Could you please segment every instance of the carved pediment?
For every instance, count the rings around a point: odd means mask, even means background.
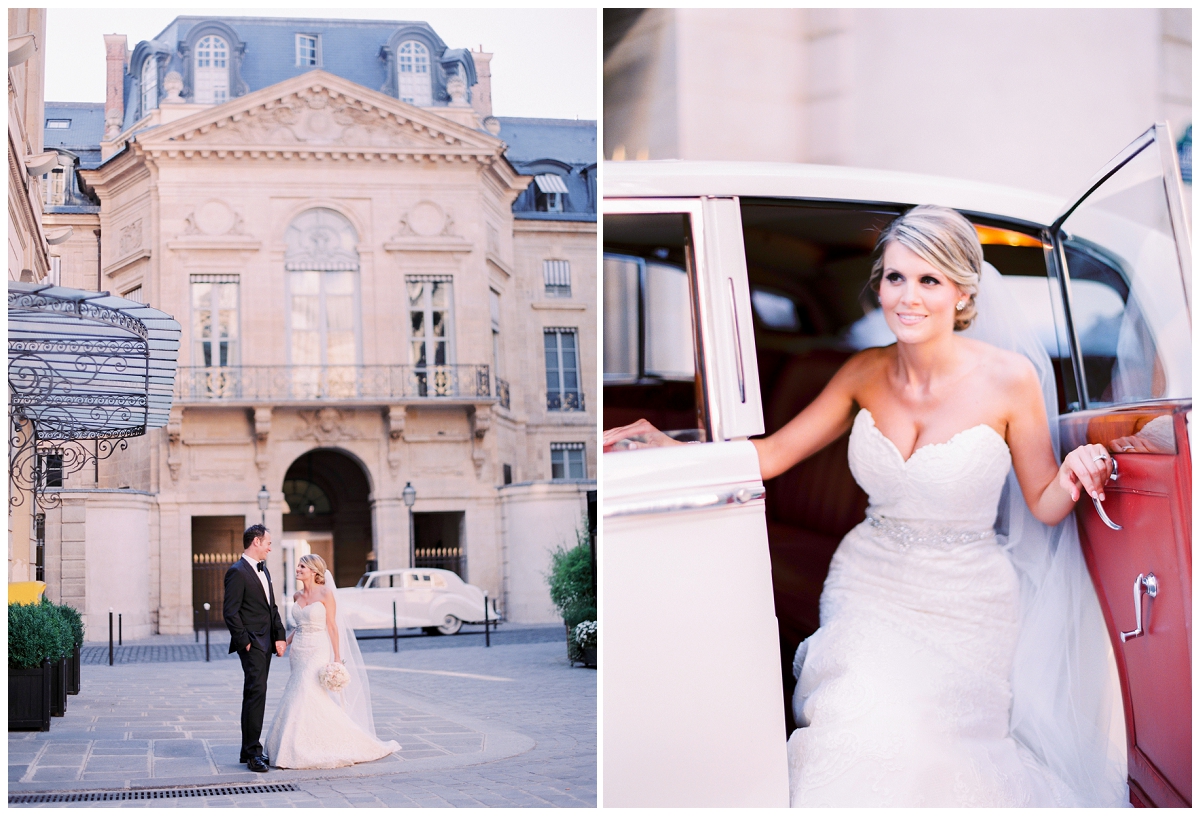
[[[488,134],[467,128],[425,109],[415,107],[321,71],[314,71],[215,107],[138,137],[150,149],[263,148],[303,150],[356,149],[360,151],[491,154],[499,156],[504,144]]]

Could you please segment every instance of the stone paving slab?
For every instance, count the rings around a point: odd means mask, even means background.
[[[74,806],[284,806],[557,806],[594,807],[596,796],[595,671],[569,666],[561,639],[553,643],[368,653],[377,730],[381,739],[397,739],[404,748],[395,756],[343,769],[252,773],[237,763],[241,673],[237,662],[85,666],[81,694],[70,698],[66,718],[55,718],[50,733],[9,733],[10,792],[131,789],[220,784],[296,783],[300,792],[142,801],[88,803]],[[273,661],[266,719],[269,723],[287,680],[287,659]]]

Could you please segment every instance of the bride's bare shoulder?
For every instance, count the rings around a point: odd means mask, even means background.
[[[1030,360],[1022,354],[998,348],[986,343],[968,338],[962,338],[963,342],[969,344],[968,349],[979,361],[977,372],[982,385],[1019,402],[1041,398],[1041,388],[1037,372]]]

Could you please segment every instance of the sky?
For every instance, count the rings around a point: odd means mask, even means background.
[[[450,48],[480,48],[495,55],[491,63],[493,110],[497,116],[597,119],[599,92],[599,16],[595,7],[571,9],[422,9],[390,6],[386,8],[342,9],[294,4],[282,9],[158,8],[126,9],[48,9],[45,100],[50,101],[105,102],[105,58],[103,34],[127,34],[129,48],[160,33],[178,15],[297,17],[390,20],[420,20],[428,22]]]

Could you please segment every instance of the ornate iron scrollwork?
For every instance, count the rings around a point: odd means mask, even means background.
[[[138,434],[128,433],[121,437],[85,437],[44,439],[40,436],[39,425],[31,421],[18,409],[13,409],[11,416],[9,447],[10,507],[20,506],[27,495],[31,497],[33,515],[61,505],[61,494],[52,488],[62,486],[68,476],[112,456],[116,452],[128,449],[128,437]],[[50,481],[59,481],[53,486]]]

